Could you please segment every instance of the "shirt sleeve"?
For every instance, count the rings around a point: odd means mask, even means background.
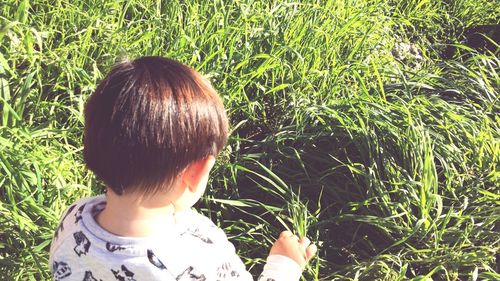
[[[263,271],[258,280],[259,281],[280,281],[299,280],[302,274],[302,270],[298,264],[294,261],[286,256],[278,255],[270,255],[267,259],[266,265],[264,267]]]
[[[299,281],[302,274],[302,270],[296,262],[289,258],[282,255],[269,255],[267,258],[263,271],[257,280],[260,281]],[[233,272],[231,275],[239,278],[231,279],[226,280],[252,281],[254,280],[251,274],[246,269],[245,265],[233,249],[229,264],[231,264]],[[230,248],[234,249],[234,246],[229,242],[227,242]]]
[[[263,271],[257,279],[259,281],[299,281],[302,274],[302,269],[295,261],[288,257],[281,255],[268,255]],[[227,237],[223,231],[219,229],[219,233],[224,236],[225,244],[223,247],[228,250],[226,253],[231,255],[228,264],[231,264],[234,271],[234,276],[238,275],[238,279],[227,279],[230,280],[249,281],[254,280],[251,274],[246,269],[245,265],[237,254],[233,245],[233,244],[228,241]]]

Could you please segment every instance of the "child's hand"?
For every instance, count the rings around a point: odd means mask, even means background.
[[[315,254],[317,251],[317,247],[306,237],[299,238],[295,235],[289,231],[283,231],[279,237],[270,250],[270,255],[274,254],[286,256],[290,258],[299,264],[302,269],[309,261]]]

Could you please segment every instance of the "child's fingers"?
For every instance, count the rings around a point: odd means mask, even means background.
[[[283,238],[292,237],[293,235],[293,233],[287,230],[283,231],[280,234],[279,238]]]
[[[292,238],[298,241],[299,239],[298,237],[291,232],[289,231],[284,231],[280,234],[279,238]]]
[[[308,263],[310,259],[316,254],[317,250],[317,246],[314,244],[309,245],[306,249],[306,259]]]
[[[304,250],[308,249],[307,248],[311,243],[310,239],[306,237],[302,237],[299,241],[299,242]]]

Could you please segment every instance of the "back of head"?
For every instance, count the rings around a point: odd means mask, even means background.
[[[140,194],[153,194],[167,189],[173,182],[178,174],[193,161],[212,155],[217,155],[226,143],[228,132],[228,123],[222,102],[207,80],[194,70],[174,60],[158,57],[143,57],[138,59],[121,63],[115,66],[99,85],[86,104],[85,112],[84,159],[89,168],[110,188],[117,194],[136,192]]]

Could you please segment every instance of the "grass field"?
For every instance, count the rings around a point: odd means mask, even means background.
[[[98,83],[117,60],[146,55],[168,56],[190,65],[209,77],[223,99],[231,119],[232,135],[212,175],[209,191],[198,206],[225,230],[252,274],[258,275],[274,237],[285,228],[310,237],[319,245],[319,254],[305,271],[304,280],[500,280],[500,121],[498,44],[495,52],[478,51],[462,43],[462,36],[469,27],[499,23],[500,6],[489,0],[428,1],[424,0],[266,1],[194,1],[0,0],[0,280],[49,280],[48,253],[51,237],[62,211],[77,198],[103,192],[103,188],[82,162],[83,105]],[[441,54],[450,47],[456,50],[448,59]]]

